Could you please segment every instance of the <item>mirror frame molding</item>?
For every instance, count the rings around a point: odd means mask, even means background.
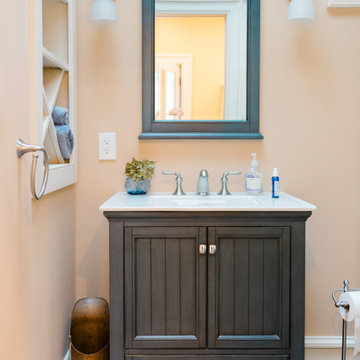
[[[139,139],[263,139],[263,135],[259,131],[259,99],[260,63],[260,0],[248,0],[247,9],[247,120],[231,121],[224,120],[214,121],[155,121],[154,117],[155,97],[154,84],[155,62],[155,0],[142,0],[142,132],[139,136]]]

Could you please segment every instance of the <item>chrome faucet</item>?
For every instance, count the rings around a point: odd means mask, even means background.
[[[227,186],[228,180],[228,176],[231,175],[240,175],[241,173],[241,171],[234,171],[232,172],[225,172],[221,180],[222,184],[222,187],[218,195],[225,196],[231,195],[231,194],[228,190]]]
[[[177,196],[181,196],[186,195],[182,188],[182,182],[183,180],[181,176],[180,172],[176,172],[165,171],[161,172],[165,175],[175,175],[176,177],[176,189],[173,194],[173,195]]]
[[[210,195],[208,178],[208,174],[207,170],[203,169],[200,173],[198,181],[196,195],[205,196]]]

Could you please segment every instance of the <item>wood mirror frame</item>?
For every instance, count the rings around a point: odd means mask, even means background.
[[[259,89],[260,67],[260,0],[248,0],[247,10],[247,84],[246,119],[240,119],[236,121],[218,120],[220,121],[194,121],[188,120],[172,121],[155,121],[155,88],[154,84],[155,64],[155,0],[142,0],[142,132],[139,136],[139,139],[263,139],[262,135],[259,131]]]

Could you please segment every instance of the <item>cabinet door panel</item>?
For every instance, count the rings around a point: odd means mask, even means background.
[[[164,227],[130,227],[125,229],[125,287],[126,291],[125,306],[125,324],[126,348],[146,348],[150,349],[163,348],[197,348],[206,347],[206,255],[200,255],[198,249],[200,244],[206,244],[206,228]]]
[[[287,348],[289,344],[289,301],[290,291],[289,282],[290,232],[288,228],[277,228],[261,227],[245,228],[209,228],[209,244],[214,244],[218,247],[216,255],[209,255],[208,267],[209,275],[208,283],[209,309],[208,313],[209,321],[209,327],[208,336],[209,348]]]

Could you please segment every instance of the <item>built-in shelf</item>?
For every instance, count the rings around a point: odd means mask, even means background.
[[[43,0],[43,2],[59,2],[66,3],[67,5],[68,1],[69,0]]]
[[[52,68],[44,68],[43,75],[44,86],[45,94],[47,101],[49,112],[51,114],[54,108],[61,84],[64,75],[64,71],[60,69]]]
[[[44,87],[42,88],[43,96],[43,114],[44,118],[48,115],[50,115],[50,111],[48,102]]]
[[[64,163],[64,160],[61,154],[60,148],[58,142],[56,131],[53,121],[52,117],[52,113],[59,95],[59,91],[61,86],[64,75],[64,71],[58,68],[43,68],[43,103],[44,115],[43,124],[44,144],[50,158],[50,163]]]
[[[46,133],[47,133],[50,121],[52,121],[52,117],[49,115],[45,115],[44,113],[43,129],[44,137],[45,139]]]
[[[43,2],[42,7],[42,17],[43,39],[42,47],[46,49],[62,62],[68,64],[69,60],[69,33],[68,12],[69,4],[61,1],[53,1],[49,2]]]
[[[36,86],[35,106],[36,110],[36,126],[34,143],[43,144],[50,158],[49,178],[46,193],[52,192],[75,183],[77,179],[77,155],[76,112],[76,48],[75,44],[76,34],[76,0],[42,0],[31,2],[30,6],[35,18],[31,20],[34,37],[31,45],[36,54],[33,58],[35,69],[33,82]],[[74,135],[75,147],[70,159],[64,160],[61,153],[55,124],[52,117],[55,106],[60,106],[69,110],[69,125]],[[37,181],[41,181],[41,171]],[[37,81],[42,78],[42,82]]]
[[[53,164],[63,164],[64,162],[59,146],[56,131],[50,114],[47,123],[47,129],[46,134],[44,140],[44,145],[46,149],[50,159],[50,163]]]
[[[68,109],[69,109],[69,76],[68,72],[64,72],[60,86],[58,94],[55,105],[58,106]]]
[[[43,57],[43,67],[48,68],[58,68],[63,70],[64,71],[69,71],[69,65],[63,60],[48,49],[43,47],[42,49]]]
[[[50,170],[59,170],[71,167],[72,165],[73,167],[73,164],[65,163],[61,164],[50,164],[49,167]]]

